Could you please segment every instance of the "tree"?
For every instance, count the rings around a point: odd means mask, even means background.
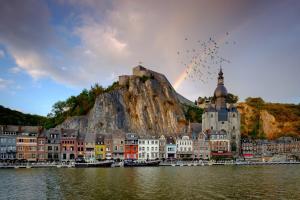
[[[55,115],[53,116],[58,116],[62,114],[63,113],[66,106],[66,102],[62,101],[59,101],[55,103],[52,107],[52,113]]]
[[[259,109],[259,110],[264,106],[265,102],[261,97],[257,97],[253,98],[249,97],[246,99],[246,103],[249,105]]]
[[[229,103],[237,103],[239,99],[239,97],[230,93],[229,92],[226,98],[226,102]]]
[[[202,110],[201,108],[194,106],[188,106],[187,110],[185,114],[186,118],[188,121],[201,123],[202,121],[203,108]]]

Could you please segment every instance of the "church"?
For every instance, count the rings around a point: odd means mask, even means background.
[[[213,100],[205,103],[204,112],[202,116],[202,128],[203,132],[207,135],[210,141],[211,151],[211,157],[238,157],[240,153],[240,115],[235,104],[229,104],[227,101],[227,97],[228,93],[226,88],[224,85],[224,78],[223,73],[221,68],[220,70],[218,80],[217,88],[215,89],[214,96]]]

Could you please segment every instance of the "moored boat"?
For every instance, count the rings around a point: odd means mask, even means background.
[[[89,168],[104,167],[111,167],[113,163],[113,161],[107,160],[109,161],[104,161],[92,162],[76,163],[75,162],[75,167],[78,168]]]
[[[159,166],[159,165],[161,161],[159,160],[142,161],[129,160],[125,160],[124,163],[124,167],[155,167]]]

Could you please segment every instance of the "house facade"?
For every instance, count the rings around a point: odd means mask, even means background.
[[[193,139],[193,143],[194,159],[199,160],[209,160],[210,158],[210,151],[211,153],[209,139],[207,135],[205,133],[201,132],[194,138]]]
[[[150,137],[147,136],[140,138],[138,140],[138,159],[141,160],[152,160],[159,159],[159,139],[157,139],[154,137],[148,136]]]
[[[24,132],[20,132],[17,137],[16,140],[17,158],[17,159],[22,160],[26,160],[32,162],[38,161],[37,160],[37,133]]]
[[[0,160],[8,160],[12,161],[16,159],[16,144],[17,130],[15,129],[10,129],[6,126],[1,126],[0,129]]]
[[[106,136],[105,134],[104,143],[106,148],[105,149],[105,158],[109,160],[114,158],[112,157],[113,147],[112,134],[107,134]]]
[[[162,160],[166,159],[166,137],[164,135],[160,135],[162,136],[159,138],[159,159]]]
[[[112,152],[113,155],[112,156],[114,160],[124,160],[125,143],[125,133],[121,131],[117,131],[112,134],[113,149]]]
[[[193,143],[192,138],[191,140],[189,136],[181,136],[183,137],[178,137],[176,140],[176,145],[177,153],[176,151],[177,157],[177,159],[192,159],[193,157]]]
[[[137,160],[138,158],[138,138],[136,134],[132,133],[127,133],[125,139],[125,146],[124,159],[127,160],[125,159],[133,160]]]
[[[40,162],[45,162],[47,159],[47,151],[46,146],[47,140],[46,133],[47,132],[43,131],[42,132],[38,134],[37,141],[37,161]]]
[[[78,131],[73,129],[61,129],[61,140],[60,138],[61,144],[61,161],[75,161],[78,155],[77,154],[77,146],[78,142],[77,139],[78,135]]]
[[[95,151],[95,158],[98,160],[102,160],[106,159],[106,150],[105,139],[105,135],[101,134],[96,134]]]
[[[176,154],[177,150],[176,141],[174,137],[170,136],[169,136],[167,137],[166,138],[166,142],[165,149],[166,159],[171,160],[175,159],[177,158]]]
[[[47,160],[50,161],[54,161],[56,162],[61,160],[61,139],[61,133],[59,129],[49,129],[46,133],[47,141],[46,146],[47,156]]]

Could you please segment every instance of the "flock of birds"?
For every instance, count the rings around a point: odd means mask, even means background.
[[[235,45],[237,42],[228,40],[229,33],[227,32],[223,42],[220,44],[215,40],[211,36],[207,41],[201,42],[200,40],[196,41],[196,45],[191,49],[178,50],[177,53],[178,58],[178,62],[186,68],[185,73],[187,74],[184,79],[189,79],[193,81],[200,81],[204,84],[208,82],[209,80],[214,78],[218,72],[219,68],[222,68],[226,64],[230,63],[230,60],[220,56],[220,50],[221,46],[226,45]],[[187,38],[183,39],[187,42],[191,39]]]

